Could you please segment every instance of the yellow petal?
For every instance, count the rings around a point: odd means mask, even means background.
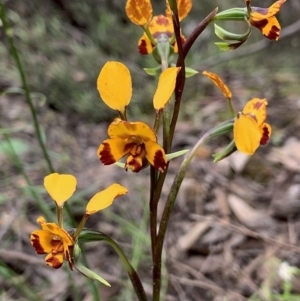
[[[242,152],[247,154],[252,155],[259,146],[260,144],[261,136],[261,132],[257,124],[257,123],[251,116],[240,113],[234,123],[234,139],[237,149]]]
[[[281,6],[287,1],[285,0],[279,0],[274,3],[268,8],[255,7],[251,7],[251,10],[250,21],[258,21],[270,18],[271,17],[278,13],[281,8]]]
[[[146,153],[146,157],[150,164],[156,168],[158,170],[162,172],[166,169],[167,162],[164,150],[160,145],[152,141],[147,141],[149,142],[145,143]]]
[[[177,0],[177,5],[179,17],[179,21],[181,21],[187,16],[190,11],[192,7],[192,1],[190,0]],[[172,19],[171,8],[170,10],[169,2],[170,1],[166,0],[166,4],[167,8],[166,9],[166,16],[171,19]]]
[[[267,113],[266,111],[266,107],[268,103],[266,99],[265,99],[254,98],[249,101],[248,101],[243,110],[243,113],[247,115],[250,115],[257,123],[259,127],[264,121],[265,121]]]
[[[102,143],[99,147],[97,153],[98,156],[101,162],[105,165],[109,165],[114,163],[119,160],[123,157],[130,151],[130,147],[128,147],[128,143],[125,139],[119,138],[111,138],[113,139],[108,139],[103,142]]]
[[[69,199],[73,194],[76,189],[77,182],[76,178],[72,175],[68,174],[64,174],[52,173],[44,178],[44,185],[47,191],[52,198],[57,204],[57,205],[61,207],[65,201]]]
[[[103,101],[104,101],[106,105],[115,110],[122,112],[124,112],[126,107],[129,103],[132,95],[132,84],[130,72],[128,68],[123,64],[119,62],[109,61],[103,67],[98,77],[97,82],[97,88]]]
[[[174,32],[173,24],[172,19],[170,19],[166,17],[163,15],[157,15],[159,16],[154,16],[150,23],[149,24],[149,30],[152,35],[156,38],[161,34],[167,35],[170,41],[170,39],[172,39]]]
[[[32,232],[30,238],[32,246],[35,248],[37,254],[46,254],[51,252],[52,251],[52,247],[51,242],[53,236],[50,232],[42,230],[37,230]]]
[[[128,0],[126,4],[126,13],[128,17],[134,24],[142,26],[146,25],[151,19],[152,15],[152,6],[150,0]]]
[[[180,69],[180,67],[171,67],[169,68],[168,68],[162,72],[159,78],[158,86],[153,99],[153,104],[155,109],[158,110],[163,109],[170,99],[175,87],[177,75]]]
[[[139,39],[138,44],[138,49],[140,53],[140,54],[144,55],[151,54],[153,51],[153,46],[148,36],[144,33],[142,37]]]
[[[118,118],[116,118],[110,125],[108,129],[108,134],[110,138],[119,138],[126,139],[130,138],[138,140],[137,141],[137,143],[141,143],[143,141],[147,141],[149,140],[157,142],[157,138],[155,133],[153,129],[146,124],[142,122],[130,122],[124,121]]]
[[[205,72],[201,73],[210,79],[211,79],[214,84],[220,89],[226,99],[231,99],[232,95],[232,94],[230,90],[227,86],[217,74],[211,72],[203,71]]]
[[[113,184],[101,192],[99,192],[92,197],[87,205],[86,210],[86,214],[89,215],[93,214],[108,207],[113,203],[114,199],[118,197],[127,193],[128,191],[126,188],[118,184]]]

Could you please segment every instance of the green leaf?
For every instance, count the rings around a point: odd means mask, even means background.
[[[187,67],[185,69],[185,77],[188,78],[193,76],[199,73],[197,70]]]
[[[155,76],[161,72],[161,67],[159,64],[157,67],[151,68],[143,68],[143,69],[148,75]]]
[[[214,162],[217,162],[227,157],[237,150],[234,139],[227,146],[227,147],[220,152],[217,153],[212,155],[213,159],[214,157]]]
[[[187,153],[188,152],[190,151],[188,150],[182,150],[180,151],[168,154],[166,154],[167,161],[169,161],[174,158],[181,156]]]
[[[111,285],[103,278],[97,274],[86,267],[80,263],[76,263],[74,266],[77,270],[85,276],[91,279],[96,280],[100,282],[105,285],[110,287]]]

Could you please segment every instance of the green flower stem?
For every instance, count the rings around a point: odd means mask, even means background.
[[[24,90],[25,94],[26,101],[30,109],[37,138],[44,157],[47,163],[49,169],[53,174],[54,169],[46,148],[42,138],[40,127],[37,117],[36,111],[31,98],[25,75],[18,52],[15,46],[13,38],[12,39],[13,34],[7,22],[4,7],[2,3],[0,3],[0,17],[2,21],[5,32],[11,49],[11,53],[14,59],[17,66]]]
[[[171,187],[163,213],[157,237],[156,244],[155,255],[153,269],[153,280],[155,281],[153,284],[153,301],[160,301],[161,276],[161,265],[163,245],[166,232],[170,218],[175,202],[179,189],[184,178],[188,167],[191,161],[195,155],[200,146],[204,143],[210,138],[210,133],[214,130],[211,130],[202,136],[194,147],[188,154],[183,161],[179,170],[175,178]]]
[[[233,118],[237,117],[236,116],[236,114],[232,104],[231,98],[227,98],[227,101],[229,106],[230,112]]]
[[[147,297],[142,284],[139,277],[137,273],[130,263],[126,256],[118,244],[111,238],[104,234],[104,233],[88,229],[83,229],[80,234],[79,238],[79,242],[102,241],[104,241],[110,245],[115,251],[118,255],[121,261],[123,266],[127,272],[137,296],[139,301],[148,301]]]
[[[83,228],[86,223],[86,222],[90,215],[88,215],[85,213],[82,218],[76,230],[74,235],[73,236],[74,241],[76,242]]]
[[[154,255],[156,244],[157,230],[157,203],[155,199],[154,198],[154,194],[156,190],[157,178],[157,173],[156,169],[152,166],[150,166],[150,200],[149,204],[150,214],[150,230],[151,244],[152,258],[154,261]]]
[[[62,229],[63,227],[63,206],[58,206],[56,202],[56,212],[58,224]]]
[[[5,140],[7,142],[9,149],[9,151],[12,161],[17,168],[24,179],[29,188],[31,193],[37,204],[39,208],[39,209],[48,221],[54,219],[54,216],[49,209],[49,207],[40,196],[33,187],[33,185],[30,179],[24,169],[21,161],[14,149],[12,145],[9,137],[7,133],[3,130],[2,132]],[[2,130],[3,128],[0,124],[0,129]]]
[[[171,124],[169,120],[168,133],[168,140],[166,141],[164,136],[164,143],[167,145],[164,145],[165,150],[170,151],[176,124],[179,112],[182,93],[184,88],[185,80],[185,66],[183,52],[183,48],[181,40],[181,33],[180,22],[179,22],[177,5],[176,1],[171,0],[169,3],[173,13],[172,17],[173,19],[174,35],[175,33],[176,40],[178,47],[178,56],[177,67],[181,67],[181,69],[177,76],[175,90],[175,105],[172,117]],[[161,285],[161,272],[162,250],[159,252],[156,251],[161,249],[158,243],[158,235],[156,238],[156,244],[154,250],[153,271],[152,275],[153,301],[160,301]],[[162,189],[168,169],[168,163],[167,167],[164,173],[161,173],[158,179],[153,196],[153,200],[150,201],[153,202],[153,206],[157,207],[161,194]]]
[[[144,31],[150,40],[153,45],[156,45],[157,43],[154,38],[150,31],[149,30],[148,24],[144,26],[142,26],[142,27]]]

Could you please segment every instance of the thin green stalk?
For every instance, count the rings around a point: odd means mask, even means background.
[[[175,177],[168,196],[165,208],[164,209],[158,233],[155,254],[155,261],[154,259],[155,264],[153,268],[153,273],[155,273],[156,277],[160,279],[161,275],[161,262],[163,246],[165,236],[168,226],[171,214],[173,210],[177,195],[180,188],[182,182],[184,178],[188,167],[191,161],[196,153],[198,149],[210,136],[211,130],[202,136],[192,150],[188,154],[183,161],[179,170],[179,171]],[[157,291],[155,291],[155,298],[152,299],[155,301],[159,301],[159,292],[157,287]]]
[[[13,31],[9,27],[6,17],[4,6],[1,2],[0,4],[0,17],[2,21],[5,32],[11,49],[11,54],[13,57],[17,66],[25,93],[26,101],[30,109],[37,138],[44,157],[47,163],[50,172],[54,172],[54,169],[48,153],[42,137],[39,123],[37,117],[36,111],[31,98],[25,75],[18,52],[15,46],[13,38]]]
[[[182,68],[177,76],[175,91],[175,105],[172,118],[171,125],[170,122],[170,116],[168,115],[168,119],[164,121],[164,125],[168,126],[168,131],[163,135],[167,134],[167,142],[164,136],[164,148],[169,152],[171,148],[172,142],[173,137],[178,116],[174,111],[179,109],[182,93],[184,88],[185,80],[185,66],[183,54],[183,49],[181,39],[181,31],[178,13],[177,5],[176,1],[171,1],[170,6],[172,7],[173,15],[172,14],[173,19],[174,35],[175,33],[176,40],[178,47],[178,57],[179,55],[177,66]],[[156,243],[154,255],[152,280],[153,280],[152,287],[153,285],[153,301],[160,301],[161,285],[161,260],[162,252],[156,252],[160,249],[156,238]],[[168,164],[165,172],[159,176],[158,182],[154,194],[154,199],[153,203],[157,206],[159,201],[162,189],[168,169]],[[165,124],[168,120],[168,125]],[[176,115],[174,120],[174,114]]]
[[[109,244],[115,251],[118,255],[120,259],[123,266],[127,272],[137,296],[139,301],[148,301],[147,297],[142,284],[139,277],[137,273],[130,263],[123,251],[120,247],[113,239],[101,232],[88,229],[83,229],[79,237],[79,243],[81,243],[93,241],[103,241]]]
[[[156,190],[157,177],[157,173],[156,169],[152,166],[150,166],[150,200],[149,204],[150,214],[150,232],[151,242],[152,260],[154,260],[154,256],[156,244],[157,230],[157,202],[155,201],[154,194]]]
[[[23,177],[30,190],[30,191],[38,206],[40,210],[47,220],[50,220],[54,218],[54,216],[49,209],[49,207],[40,196],[33,187],[33,185],[30,179],[24,169],[22,163],[13,146],[10,140],[10,138],[8,134],[4,131],[3,130],[3,134],[5,141],[6,141],[9,148],[10,155],[12,159],[12,161],[18,170],[19,172]],[[2,130],[3,128],[1,124],[0,125],[0,129]]]

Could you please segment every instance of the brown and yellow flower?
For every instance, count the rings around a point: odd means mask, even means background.
[[[279,39],[281,27],[276,17],[274,16],[280,11],[281,7],[286,0],[280,0],[278,1],[277,1],[272,5],[268,8],[255,7],[251,7],[250,11],[251,11],[250,15],[249,20],[252,26],[257,27],[262,33],[266,37],[271,40],[277,40]],[[247,4],[251,1],[246,1]]]
[[[139,51],[142,55],[151,54],[156,46],[159,40],[167,38],[174,53],[178,53],[178,47],[174,35],[174,31],[172,19],[172,13],[168,1],[166,1],[166,15],[152,16],[152,6],[150,0],[128,0],[126,4],[126,11],[127,15],[132,22],[138,25],[142,26],[145,32],[141,38],[139,39],[138,46]],[[177,3],[179,18],[180,21],[185,18],[190,11],[192,6],[192,0],[177,0]],[[181,35],[182,44],[185,42],[185,37]]]
[[[271,133],[271,126],[267,123],[265,123],[266,115],[267,115],[266,108],[267,104],[268,104],[266,99],[253,98],[246,104],[242,112],[239,113],[234,123],[234,139],[237,149],[242,152],[247,154],[252,155],[260,145],[265,145],[268,141],[270,137]]]
[[[99,211],[105,209],[111,205],[115,199],[127,193],[127,189],[121,185],[114,183],[105,189],[95,194],[89,201],[86,207],[86,211],[74,234],[70,235],[62,226],[62,220],[58,219],[58,224],[54,223],[47,223],[44,217],[40,216],[37,220],[42,229],[40,230],[33,231],[30,236],[31,243],[38,254],[47,254],[45,260],[48,265],[56,269],[60,268],[65,260],[67,261],[71,270],[75,267],[76,269],[76,263],[73,258],[73,251],[80,233],[90,215],[94,214]],[[44,178],[44,186],[57,205],[57,209],[60,213],[58,217],[62,214],[63,203],[72,196],[75,190],[77,182],[76,178],[73,175],[67,174],[52,173]]]
[[[73,269],[72,254],[74,246],[74,241],[72,237],[68,233],[68,232],[54,223],[47,223],[45,219],[41,216],[36,220],[41,226],[43,230],[37,230],[32,232],[30,238],[32,246],[33,246],[38,254],[47,254],[45,260],[47,264],[53,268],[57,269],[61,267],[65,259],[67,261],[71,270]]]
[[[134,172],[138,172],[148,164],[148,162],[158,170],[162,172],[165,170],[167,162],[164,150],[157,142],[157,137],[153,129],[143,122],[132,122],[124,121],[118,118],[116,118],[110,125],[108,128],[108,136],[111,138],[102,142],[98,149],[97,153],[101,162],[106,165],[113,164],[125,156],[128,155],[125,166],[126,170],[130,169]]]

